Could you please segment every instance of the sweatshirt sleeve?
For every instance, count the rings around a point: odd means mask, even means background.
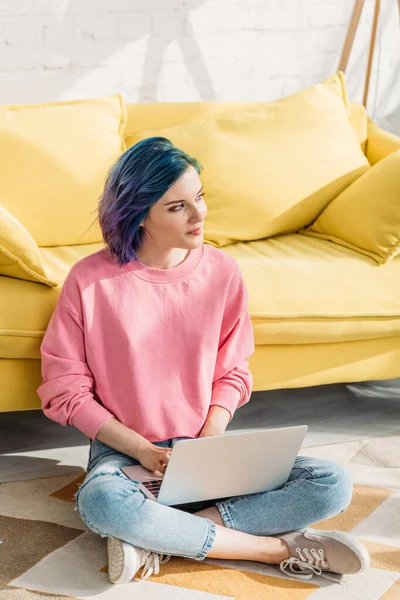
[[[217,405],[226,408],[231,414],[231,420],[236,409],[248,402],[251,395],[253,380],[248,364],[249,359],[255,350],[253,329],[248,311],[248,294],[239,265],[236,276],[232,278],[222,322],[219,345],[212,387],[212,397],[210,406]]]
[[[37,391],[41,401],[43,411],[46,416],[64,426],[74,426],[90,438],[94,440],[99,429],[106,421],[114,416],[96,400],[93,393],[94,387],[94,379],[86,361],[83,324],[79,315],[66,307],[62,301],[63,289],[50,319],[40,348],[42,381]]]

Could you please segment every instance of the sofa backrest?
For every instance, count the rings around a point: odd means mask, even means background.
[[[368,131],[368,118],[367,114],[366,109],[363,104],[351,101],[350,102],[351,118],[362,148],[365,155],[366,151],[366,146]]]

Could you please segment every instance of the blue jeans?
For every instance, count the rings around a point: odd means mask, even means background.
[[[343,512],[351,502],[353,486],[352,477],[347,469],[331,461],[302,456],[297,456],[288,480],[283,487],[276,490],[180,505],[167,506],[148,499],[138,487],[138,483],[130,479],[121,471],[121,467],[141,464],[136,459],[115,450],[97,440],[91,441],[86,477],[75,495],[76,507],[88,528],[102,537],[114,537],[138,547],[159,553],[180,556],[202,561],[211,550],[216,534],[216,525],[212,520],[191,513],[216,505],[226,527],[258,536],[269,536],[300,529]],[[187,438],[173,438],[154,444],[161,447],[173,447],[178,440]]]

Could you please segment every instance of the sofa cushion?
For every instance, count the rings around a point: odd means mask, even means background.
[[[122,95],[116,94],[108,97],[60,101],[49,103],[0,106],[0,160],[2,165],[1,196],[1,205],[25,227],[39,247],[100,242],[102,237],[98,222],[90,229],[98,199],[104,187],[104,182],[108,169],[126,148],[123,133],[126,122],[126,106]]]
[[[253,325],[256,344],[302,344],[327,343],[362,340],[400,336],[400,254],[383,268],[379,267],[374,260],[355,251],[328,241],[292,233],[273,237],[260,241],[233,244],[222,249],[236,259],[242,271],[249,295],[249,311]]]
[[[96,209],[108,169],[126,148],[122,133],[126,123],[126,105],[122,96],[118,94],[101,98],[85,99],[36,104],[6,106],[0,107],[0,158],[2,165],[1,191],[2,219],[0,226],[0,275],[44,283],[52,288],[58,283],[49,277],[41,253],[41,247],[96,243],[102,241],[102,234],[98,224]]]
[[[277,345],[326,343],[374,339],[400,335],[400,255],[383,268],[379,268],[373,259],[331,242],[294,233],[253,242],[232,244],[221,249],[236,259],[242,271],[249,294],[249,311],[253,326],[256,345],[273,344]],[[0,311],[0,358],[40,359],[40,345],[64,281],[71,267],[80,259],[103,248],[103,244],[84,245],[42,249],[46,268],[51,278],[61,283],[56,289],[26,281],[5,277],[1,278]]]
[[[41,285],[19,278],[0,276],[0,358],[14,358],[41,359],[40,345],[64,282],[72,266],[79,260],[105,247],[103,242],[93,244],[83,244],[75,246],[65,246],[42,248],[41,252],[44,268],[50,280],[56,284],[55,286]]]
[[[222,247],[235,242],[260,239],[285,232],[294,231],[312,222],[329,202],[370,167],[364,154],[350,117],[343,75],[339,72],[320,83],[273,102],[261,103],[254,107],[196,121],[142,131],[129,135],[130,145],[148,137],[159,136],[165,137],[200,161],[204,168],[201,174],[208,208],[208,213],[204,227],[204,240],[212,245]]]
[[[135,142],[135,136],[142,131],[173,126],[220,116],[265,105],[265,102],[257,101],[216,101],[144,102],[127,102],[127,124],[123,135],[128,148]],[[365,106],[357,102],[347,100],[347,96],[342,96],[345,104],[349,109],[349,116],[363,152],[365,153],[368,129],[367,123],[368,119]],[[338,93],[343,94],[343,90]]]
[[[41,251],[33,238],[21,223],[1,205],[0,207],[0,274],[7,276],[30,281],[43,283],[52,287],[57,287],[57,282],[49,279],[45,267]]]
[[[334,199],[325,209],[312,225],[299,231],[300,234],[308,235],[328,240],[345,246],[373,258],[379,264],[384,265],[400,253],[400,149],[377,163],[362,176]]]

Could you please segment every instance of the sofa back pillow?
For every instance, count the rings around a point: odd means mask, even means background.
[[[126,105],[121,93],[101,98],[83,99],[34,104],[0,106],[0,161],[2,168],[0,203],[29,233],[38,246],[58,246],[94,243],[103,240],[97,219],[92,228],[99,197],[103,189],[108,169],[126,148],[123,134],[126,123]]]
[[[58,283],[50,278],[46,270],[41,251],[32,237],[19,221],[12,216],[4,207],[0,206],[0,275],[46,284],[51,287],[57,287]]]
[[[343,74],[338,72],[319,83],[281,99],[234,112],[167,127],[159,127],[129,134],[129,146],[145,138],[159,136],[167,138],[190,155],[198,159],[204,168],[201,174],[208,210],[204,228],[204,241],[218,247],[241,241],[251,241],[294,231],[312,222],[329,202],[371,167],[363,152],[355,129],[352,123]]]
[[[127,147],[131,146],[137,134],[150,129],[162,128],[224,115],[255,107],[264,103],[260,101],[219,101],[191,101],[169,102],[127,102],[127,124],[124,132],[124,136]],[[367,135],[367,115],[365,107],[358,102],[348,101],[343,98],[343,90],[339,87],[338,92],[348,108],[349,116],[362,149],[365,155]]]
[[[330,203],[312,225],[298,232],[302,234],[328,240],[370,257],[380,265],[384,265],[400,253],[400,149],[375,164],[362,176]]]

